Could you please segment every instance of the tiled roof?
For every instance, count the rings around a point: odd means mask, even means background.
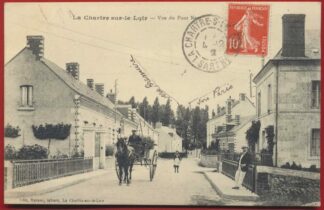
[[[89,98],[100,104],[105,106],[113,110],[114,108],[114,104],[107,98],[102,96],[94,90],[91,90],[88,86],[81,82],[75,79],[67,72],[63,69],[58,66],[54,63],[42,57],[41,61],[71,88],[81,95]]]
[[[228,130],[226,131],[222,131],[214,135],[215,137],[219,137],[234,136],[238,130],[239,130],[243,127],[248,123],[249,123],[253,120],[255,119],[255,115],[251,116],[241,117],[240,122],[240,124],[238,125],[236,125],[232,127]]]

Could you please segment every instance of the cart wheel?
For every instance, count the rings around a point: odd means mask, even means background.
[[[150,168],[149,167],[150,171],[149,169],[150,172],[150,181],[152,181],[154,177],[157,165],[157,156],[158,156],[156,151],[154,151],[153,155],[150,161],[150,166],[149,164]]]

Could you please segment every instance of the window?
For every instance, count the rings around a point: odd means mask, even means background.
[[[270,83],[268,86],[268,103],[267,101],[268,105],[268,112],[269,114],[272,110],[272,88]]]
[[[316,157],[320,156],[320,129],[312,129],[311,137],[310,148],[310,156],[312,157]]]
[[[20,86],[21,96],[21,106],[25,107],[27,106],[32,107],[33,105],[33,86],[29,85],[22,85],[24,86]]]
[[[261,114],[261,92],[258,93],[257,108],[257,112],[258,118]]]
[[[174,136],[172,132],[170,132],[168,133],[170,137],[173,137]]]
[[[311,107],[314,108],[319,108],[320,106],[320,81],[312,81],[312,85],[311,100]]]

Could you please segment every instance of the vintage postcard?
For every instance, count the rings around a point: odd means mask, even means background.
[[[144,2],[33,3],[5,3],[4,129],[5,155],[4,166],[5,204],[59,205],[141,205],[222,206],[320,206],[320,140],[321,50],[320,41],[321,19],[321,4],[316,2]]]

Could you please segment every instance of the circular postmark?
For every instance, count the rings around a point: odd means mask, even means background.
[[[210,73],[218,72],[228,66],[231,62],[225,53],[226,51],[226,24],[225,20],[218,16],[209,14],[198,17],[191,22],[187,27],[183,35],[182,40],[182,47],[183,53],[187,61],[195,68],[202,71]]]

